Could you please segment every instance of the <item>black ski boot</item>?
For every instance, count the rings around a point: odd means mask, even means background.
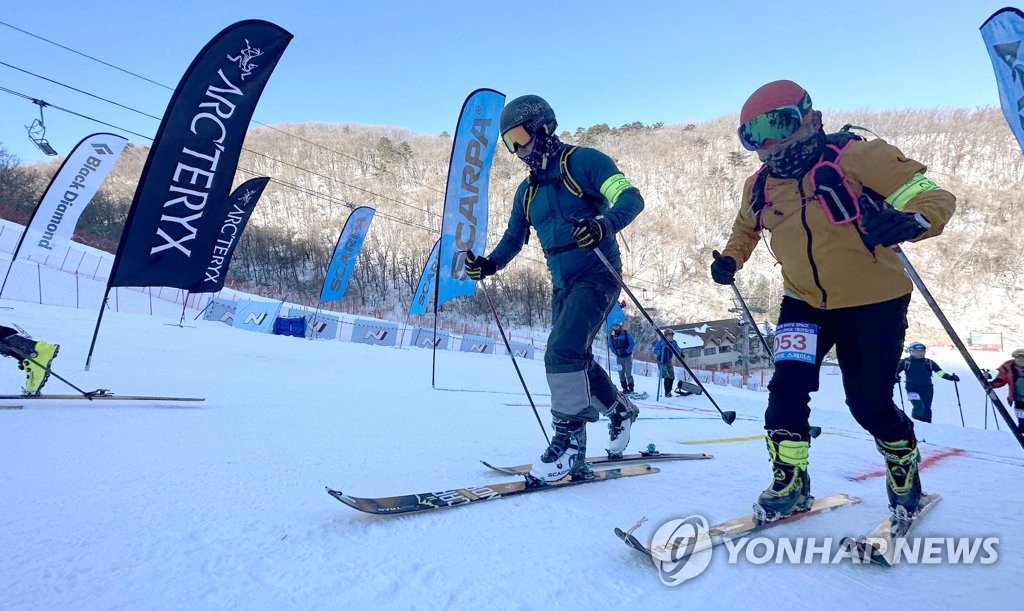
[[[550,444],[540,457],[540,463],[533,465],[528,478],[541,482],[553,482],[570,475],[573,479],[584,479],[592,473],[586,462],[586,422],[582,420],[564,419],[553,417],[552,423],[556,434],[550,439]]]
[[[813,502],[813,498],[810,494],[810,479],[807,471],[809,446],[809,440],[800,435],[782,429],[770,431],[766,438],[770,459],[773,464],[773,484],[761,493],[753,509],[755,520],[760,523],[772,522],[795,513],[809,510]]]

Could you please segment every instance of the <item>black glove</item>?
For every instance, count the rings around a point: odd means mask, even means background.
[[[730,256],[723,256],[719,251],[715,250],[713,254],[714,261],[711,265],[711,276],[716,283],[724,285],[731,285],[735,280],[735,274],[737,270],[737,265],[735,259]]]
[[[991,382],[994,378],[994,377],[991,371],[987,369],[982,369],[981,372],[986,381],[987,381]]]
[[[950,374],[947,379],[947,380],[955,382],[959,382],[960,380],[959,376],[956,374]]]
[[[862,226],[865,232],[864,241],[868,248],[873,250],[878,246],[890,247],[919,236],[932,225],[924,217],[918,213],[899,211],[884,202],[877,203],[869,197],[863,194],[858,198],[862,214]]]
[[[598,247],[603,238],[609,233],[606,219],[601,216],[588,219],[574,219],[572,222],[574,228],[572,236],[580,248],[594,249]]]
[[[480,281],[487,277],[495,274],[497,270],[495,262],[486,256],[476,256],[471,250],[467,250],[464,266],[467,276],[474,281]]]

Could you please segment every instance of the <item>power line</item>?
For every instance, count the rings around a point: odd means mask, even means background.
[[[0,24],[37,39],[98,63],[170,91],[174,91],[174,88],[125,69],[54,41],[4,22],[0,20]],[[355,158],[342,152],[335,150],[316,142],[286,131],[255,120],[251,121],[256,124],[325,150],[329,151],[341,156],[360,163],[366,163],[378,171],[394,175],[400,178],[404,178],[386,169]],[[414,181],[410,182],[443,195],[445,191]],[[131,109],[144,114],[137,110]]]
[[[381,199],[393,202],[425,214],[440,217],[439,214],[369,190],[364,188],[349,184],[339,179],[253,150],[242,146],[243,151],[272,161],[319,177],[368,194]],[[123,105],[60,82],[23,70],[0,61],[0,65],[7,66],[58,85],[115,105],[159,121],[160,118],[131,107]],[[48,106],[141,137],[151,141],[154,138],[75,112],[65,108],[44,102]],[[33,101],[37,100],[29,96],[0,86],[0,90]]]

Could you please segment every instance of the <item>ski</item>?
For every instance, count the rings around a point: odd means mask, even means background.
[[[663,453],[656,451],[649,451],[636,454],[628,454],[614,459],[607,456],[598,456],[586,458],[589,465],[599,465],[646,461],[696,460],[711,459],[713,455],[702,453],[681,454],[677,453]],[[528,473],[532,467],[532,464],[525,464],[507,467],[495,466],[481,459],[482,464],[490,469],[510,475],[520,475]]]
[[[757,524],[753,514],[727,521],[709,528],[694,538],[677,537],[672,540],[670,545],[660,545],[649,548],[631,533],[645,520],[641,520],[637,525],[627,531],[615,527],[614,533],[628,546],[652,559],[676,562],[688,556],[736,538],[758,532],[779,525],[789,523],[831,509],[859,503],[860,498],[844,494],[838,494],[814,500],[811,509],[771,522]]]
[[[893,529],[893,518],[891,514],[883,520],[867,535],[855,538],[845,537],[840,543],[846,551],[855,553],[861,560],[878,566],[889,567],[893,566],[899,541],[904,538],[941,498],[939,494],[923,494],[921,498],[921,506],[913,519],[905,523],[900,523]]]
[[[645,464],[631,467],[594,471],[593,476],[586,479],[575,480],[568,478],[550,483],[529,484],[525,478],[517,481],[444,491],[375,498],[354,497],[337,490],[326,488],[329,495],[352,508],[368,513],[382,515],[390,515],[434,510],[449,507],[454,507],[528,493],[537,492],[627,477],[658,473],[659,469]]]
[[[14,399],[31,401],[44,400],[111,400],[134,401],[206,401],[201,397],[179,397],[157,396],[127,395],[116,395],[108,389],[98,389],[82,394],[52,394],[30,395],[0,395],[0,400],[10,400]]]
[[[625,392],[623,395],[632,400],[645,400],[649,397],[649,393],[645,392]]]
[[[13,405],[0,405],[0,410],[16,410],[23,409],[24,406],[19,404],[15,404]]]

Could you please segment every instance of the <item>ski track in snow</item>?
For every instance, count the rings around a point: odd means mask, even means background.
[[[657,463],[660,473],[415,515],[375,516],[356,512],[326,495],[324,485],[364,497],[444,490],[509,480],[478,463],[519,464],[538,457],[545,443],[507,356],[438,352],[438,385],[467,392],[430,389],[430,351],[260,335],[201,320],[194,329],[166,325],[178,318],[106,313],[91,371],[82,371],[96,313],[5,300],[5,317],[39,337],[63,344],[55,369],[84,388],[105,387],[121,394],[204,396],[207,402],[191,404],[61,401],[26,403],[24,410],[0,410],[0,603],[4,609],[443,608],[633,608],[759,608],[783,585],[813,607],[860,609],[893,599],[902,608],[1016,608],[1024,547],[1019,512],[1023,497],[1024,453],[1008,433],[983,429],[982,393],[955,352],[929,351],[945,370],[958,373],[967,429],[961,428],[952,384],[936,378],[935,425],[918,424],[924,457],[958,447],[966,452],[934,463],[921,472],[924,485],[944,498],[915,532],[923,536],[1000,536],[999,561],[991,566],[898,566],[889,570],[849,565],[731,565],[717,549],[705,574],[676,588],[663,586],[652,564],[621,543],[611,531],[649,518],[636,534],[646,542],[662,522],[700,513],[714,524],[746,513],[771,476],[760,425],[767,394],[709,385],[717,403],[741,416],[726,427],[704,396],[642,401],[630,451],[655,443],[662,452],[711,452],[713,460]],[[849,492],[863,502],[773,529],[769,536],[800,535],[838,538],[866,533],[885,516],[884,478],[851,479],[883,465],[873,443],[846,412],[839,376],[822,374],[822,390],[814,396],[812,419],[825,433],[811,445],[810,470],[815,495]],[[542,361],[518,361],[534,395],[547,393]],[[8,360],[0,372],[4,393],[19,389],[22,373]],[[589,427],[590,455],[601,454],[607,431],[605,419]],[[684,446],[683,441],[745,437],[749,440]],[[974,353],[983,366],[996,366],[1005,355]],[[638,385],[654,394],[656,378],[637,378]],[[64,384],[52,377],[45,390],[65,393]]]

